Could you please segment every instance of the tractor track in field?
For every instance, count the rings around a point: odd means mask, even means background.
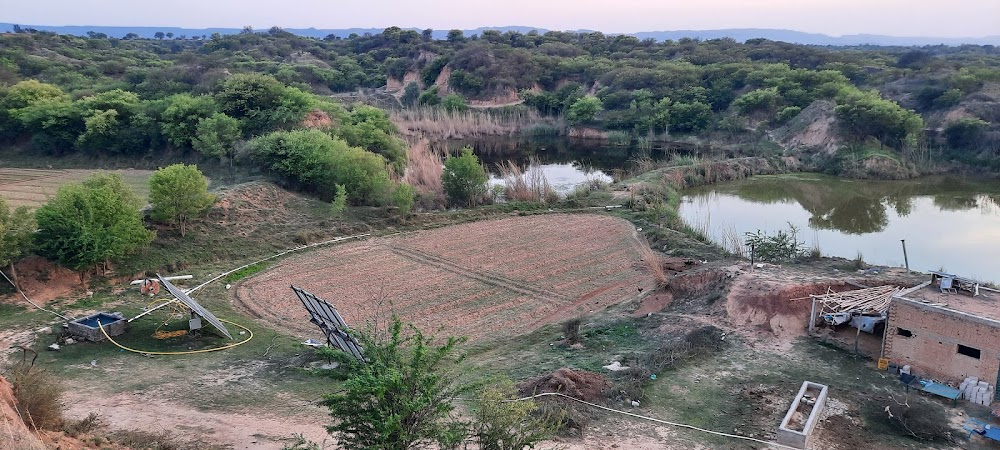
[[[443,270],[493,286],[524,295],[530,296],[549,301],[574,301],[575,298],[554,291],[541,288],[522,281],[515,280],[493,273],[468,269],[445,258],[415,249],[403,246],[387,246],[392,252],[402,257]]]

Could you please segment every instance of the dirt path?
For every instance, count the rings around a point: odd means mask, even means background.
[[[125,393],[110,395],[95,389],[68,390],[63,397],[67,417],[76,420],[82,419],[92,412],[97,412],[112,430],[140,430],[156,433],[167,431],[184,440],[195,439],[211,444],[230,445],[236,450],[280,450],[295,435],[300,434],[309,440],[331,446],[332,440],[323,427],[328,421],[327,411],[317,407],[309,407],[286,416],[257,412],[240,413],[221,411],[202,411],[186,405],[150,396]]]

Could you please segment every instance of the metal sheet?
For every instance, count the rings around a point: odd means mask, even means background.
[[[359,342],[347,333],[348,327],[343,318],[332,304],[298,287],[290,286],[310,315],[310,322],[316,324],[327,337],[328,344],[354,356],[360,360],[364,360],[363,351]]]
[[[205,319],[221,333],[231,340],[233,339],[230,333],[219,319],[183,291],[172,284],[158,273],[156,276],[165,288],[176,298],[183,303],[190,309],[198,315]]]

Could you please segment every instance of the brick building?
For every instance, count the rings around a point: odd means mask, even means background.
[[[937,286],[931,286],[899,296],[893,297],[890,304],[884,344],[884,356],[899,366],[910,365],[914,373],[922,377],[936,378],[942,381],[958,383],[967,377],[975,377],[992,385],[997,384],[1000,367],[1000,301],[984,296],[973,297],[962,293],[942,294]]]

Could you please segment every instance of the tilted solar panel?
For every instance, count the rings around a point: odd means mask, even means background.
[[[183,291],[172,284],[158,274],[156,276],[162,285],[175,297],[198,315],[205,319],[214,327],[232,341],[233,338],[221,321],[209,311],[203,307]]]
[[[329,345],[336,347],[354,356],[360,360],[364,360],[363,351],[359,342],[347,333],[348,327],[342,317],[333,305],[298,287],[290,286],[300,300],[310,316],[310,321],[318,326],[326,335]]]

